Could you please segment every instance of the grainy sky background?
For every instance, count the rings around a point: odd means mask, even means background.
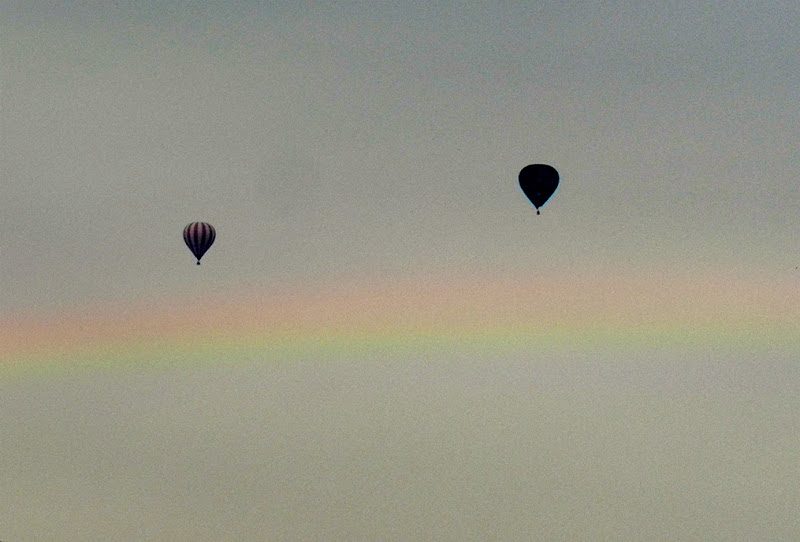
[[[800,538],[798,450],[798,314],[800,114],[800,7],[794,2],[542,2],[268,3],[246,2],[4,2],[0,6],[0,308],[10,350],[0,356],[9,372],[0,381],[0,540],[245,539],[257,540],[792,539]],[[64,356],[90,344],[116,344],[129,317],[143,330],[151,307],[179,306],[163,342],[193,342],[180,326],[213,313],[229,333],[261,326],[260,312],[217,308],[280,295],[287,312],[317,315],[316,295],[339,326],[360,315],[357,300],[370,296],[393,330],[468,313],[466,335],[493,328],[514,304],[514,282],[543,291],[558,282],[545,308],[553,323],[576,322],[546,354],[527,347],[429,350],[416,334],[400,341],[408,351],[385,346],[354,357],[345,337],[334,354],[252,357],[247,363],[223,364],[243,350],[239,342],[214,340],[214,352],[184,352],[176,369],[162,351],[160,369],[143,368],[151,351],[106,346],[107,368],[74,370]],[[685,344],[686,330],[673,333],[669,348],[647,342],[619,353],[591,324],[610,320],[622,344],[642,321],[710,323],[703,344]],[[532,161],[555,165],[563,183],[538,217],[517,186],[517,171]],[[197,268],[180,235],[194,219],[214,223],[218,240]],[[420,296],[397,311],[393,295],[363,294],[383,285]],[[505,301],[472,300],[473,291],[501,283]],[[32,345],[56,349],[49,362],[22,351]],[[538,297],[526,289],[524,313],[535,319]],[[736,314],[736,324],[717,337],[713,330]],[[748,350],[739,328],[756,337]]]

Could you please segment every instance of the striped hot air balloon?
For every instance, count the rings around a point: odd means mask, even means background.
[[[216,236],[215,230],[213,226],[204,222],[192,222],[185,227],[183,231],[183,237],[186,244],[197,259],[197,265],[200,265],[200,259],[213,244]]]

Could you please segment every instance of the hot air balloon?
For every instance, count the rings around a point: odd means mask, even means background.
[[[197,259],[197,265],[200,265],[200,259],[213,244],[216,236],[215,230],[213,226],[204,222],[192,222],[185,227],[183,231],[183,237],[186,244]]]
[[[519,174],[519,183],[522,190],[537,210],[537,216],[539,213],[539,209],[552,195],[556,189],[559,183],[559,175],[556,169],[551,166],[543,164],[533,164],[524,167]]]

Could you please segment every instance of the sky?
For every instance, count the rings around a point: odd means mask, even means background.
[[[797,539],[800,475],[797,468],[800,316],[799,116],[800,7],[790,2],[529,2],[305,3],[158,1],[6,2],[0,4],[0,451],[0,539],[287,540],[559,540]],[[551,163],[562,175],[559,188],[538,217],[516,183],[519,170],[529,163]],[[182,241],[183,226],[196,219],[214,224],[218,237],[199,267]]]

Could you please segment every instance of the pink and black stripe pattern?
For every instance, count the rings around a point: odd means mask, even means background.
[[[197,265],[200,265],[200,260],[213,243],[217,234],[213,226],[204,222],[192,222],[185,227],[183,233],[184,240],[186,244],[197,259]]]

